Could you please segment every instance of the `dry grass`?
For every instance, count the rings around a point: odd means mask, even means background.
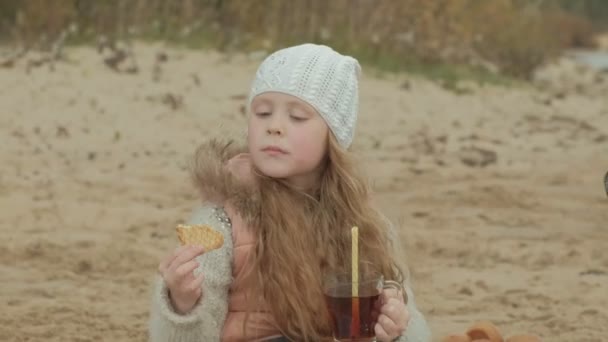
[[[593,31],[591,23],[583,17],[561,10],[556,6],[535,7],[530,1],[502,0],[483,1],[475,0],[411,0],[389,1],[351,0],[304,0],[292,1],[270,0],[253,1],[239,0],[108,0],[102,1],[80,0],[5,0],[0,2],[2,27],[5,34],[25,44],[49,41],[70,25],[78,28],[78,39],[88,41],[100,34],[121,38],[132,37],[166,39],[195,46],[212,46],[226,52],[261,49],[267,50],[298,42],[309,41],[326,43],[386,69],[398,69],[417,64],[457,64],[471,66],[512,76],[525,77],[538,65],[566,47],[590,44]]]

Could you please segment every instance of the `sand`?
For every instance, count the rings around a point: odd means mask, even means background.
[[[0,175],[0,304],[0,341],[145,341],[152,280],[161,257],[177,244],[173,226],[186,220],[196,200],[185,168],[197,144],[210,135],[245,130],[242,104],[260,56],[230,58],[211,52],[182,50],[155,45],[138,45],[135,49],[139,73],[113,72],[93,48],[67,48],[66,61],[36,66],[34,55],[28,55],[11,67],[0,68],[0,157],[3,165]],[[504,334],[535,333],[547,341],[608,341],[608,201],[601,180],[608,167],[608,97],[582,88],[571,91],[552,91],[550,85],[509,87],[469,86],[465,95],[452,93],[429,81],[403,75],[377,77],[367,71],[362,80],[361,117],[354,147],[374,180],[374,188],[385,213],[400,226],[420,308],[427,315],[436,340],[448,333],[462,332],[476,320],[489,319],[496,323]],[[597,86],[608,84],[608,75],[597,74]],[[157,53],[165,53],[168,61],[157,64]]]

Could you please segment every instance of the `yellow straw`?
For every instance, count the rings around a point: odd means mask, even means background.
[[[352,261],[351,259],[352,265],[352,297],[358,297],[358,272],[359,274],[358,267],[358,227],[354,226],[351,230],[352,240]]]

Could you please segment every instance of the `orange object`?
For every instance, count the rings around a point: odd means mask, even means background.
[[[449,335],[445,337],[442,341],[443,342],[472,342],[471,338],[467,335],[459,335],[453,334],[455,335]]]
[[[360,322],[359,303],[359,299],[358,297],[354,297],[353,299],[352,297],[352,308],[351,329],[351,337],[355,338],[360,336]]]
[[[483,341],[494,342],[504,342],[503,338],[498,329],[495,325],[488,321],[481,321],[476,323],[471,327],[467,331],[467,335],[471,338],[473,342],[479,342]]]
[[[540,338],[534,335],[514,335],[516,336],[512,336],[507,339],[506,342],[542,342]]]

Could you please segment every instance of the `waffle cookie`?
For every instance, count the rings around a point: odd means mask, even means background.
[[[179,241],[183,245],[200,245],[204,247],[207,252],[221,247],[224,242],[224,238],[221,233],[206,225],[191,225],[180,224],[176,228]]]

